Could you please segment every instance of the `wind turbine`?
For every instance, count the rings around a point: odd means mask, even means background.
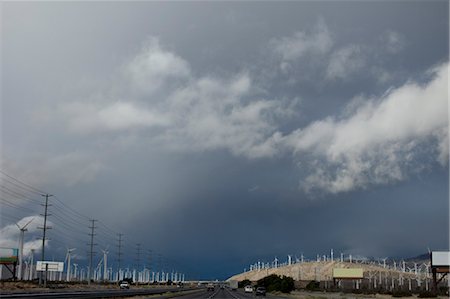
[[[19,264],[18,279],[21,280],[22,280],[23,256],[24,237],[25,230],[26,231],[27,231],[26,227],[34,220],[34,217],[29,221],[22,227],[20,227],[16,222],[16,226],[19,228],[20,232],[19,246],[20,250],[19,259]]]
[[[75,263],[73,264],[75,268],[74,273],[75,280],[78,280],[77,275],[77,269],[78,265],[79,264]]]
[[[387,257],[386,257],[382,259],[383,263],[383,268],[386,268],[386,260],[389,258]]]
[[[72,248],[72,249],[67,248],[66,261],[67,259],[67,268],[66,281],[70,281],[70,277],[71,259],[71,253],[76,250],[76,248]]]
[[[30,279],[28,280],[33,280],[34,276],[34,270],[33,272],[34,262],[34,253],[35,249],[31,249],[31,256],[30,267],[29,271],[30,269],[29,277]]]
[[[107,254],[109,253],[108,251],[108,247],[104,250],[102,250],[103,254],[103,264],[104,268],[103,275],[103,280],[107,280]]]

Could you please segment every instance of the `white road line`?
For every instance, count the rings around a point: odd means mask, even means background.
[[[232,292],[228,289],[226,289],[227,291],[232,297],[236,299],[240,299],[236,294]]]
[[[217,295],[220,290],[220,289],[216,291],[209,297],[207,298],[210,299]]]

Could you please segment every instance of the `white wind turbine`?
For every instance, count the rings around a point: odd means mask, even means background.
[[[73,264],[75,269],[74,270],[74,276],[75,280],[79,280],[77,277],[77,271],[78,265],[79,264],[75,263]]]
[[[23,253],[24,239],[24,235],[25,231],[27,231],[26,227],[35,219],[33,217],[31,220],[26,223],[23,227],[20,227],[16,222],[16,225],[19,229],[20,230],[19,249],[20,250],[19,257],[19,264],[18,279],[21,280],[22,280],[22,276],[23,260]]]
[[[382,259],[383,263],[383,268],[386,268],[386,260],[389,258],[387,257],[386,257]]]
[[[108,251],[108,247],[104,250],[102,250],[103,254],[103,267],[104,265],[103,274],[103,280],[107,280],[107,254],[109,253]]]
[[[77,249],[75,248],[70,248],[72,249],[67,248],[66,258],[67,264],[67,268],[66,281],[70,281],[70,277],[71,259],[71,253]]]

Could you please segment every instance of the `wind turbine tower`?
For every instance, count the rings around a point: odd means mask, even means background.
[[[67,252],[66,256],[67,262],[67,266],[66,281],[70,281],[70,279],[71,271],[70,273],[71,267],[71,253],[77,248],[73,248],[71,249],[67,248]]]
[[[33,269],[34,265],[34,253],[35,249],[31,249],[31,255],[30,270],[30,276],[29,274],[30,279],[28,280],[33,280],[34,278],[34,273]]]
[[[18,279],[21,280],[22,280],[23,259],[23,255],[24,239],[24,235],[25,231],[27,231],[26,227],[32,222],[34,218],[31,219],[31,220],[26,223],[23,227],[20,227],[16,222],[16,226],[19,228],[20,232],[19,247],[20,248],[19,259]]]
[[[103,254],[103,267],[104,265],[103,274],[103,280],[108,280],[107,271],[107,256],[108,252],[106,248],[105,250],[102,250]]]

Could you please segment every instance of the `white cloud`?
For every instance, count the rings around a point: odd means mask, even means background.
[[[357,45],[350,45],[336,51],[331,54],[329,63],[326,70],[326,75],[327,79],[331,80],[342,79],[348,79],[349,76],[362,69],[366,64],[365,58],[364,58],[361,46]]]
[[[274,119],[279,115],[285,118],[291,115],[285,102],[263,99],[254,99],[256,89],[248,72],[244,72],[228,76],[216,77],[211,76],[195,77],[188,70],[183,60],[172,53],[165,51],[157,44],[150,47],[146,47],[124,69],[145,69],[146,76],[136,76],[126,71],[122,74],[126,80],[131,82],[131,86],[152,84],[157,77],[158,95],[147,90],[146,94],[135,95],[134,90],[128,90],[124,87],[127,101],[111,101],[106,98],[92,101],[80,101],[62,104],[59,110],[70,130],[80,134],[95,134],[107,132],[116,133],[126,133],[132,130],[146,130],[148,138],[154,143],[166,148],[181,150],[202,150],[225,149],[235,154],[254,158],[275,155],[275,150],[267,140],[275,132]],[[164,66],[174,64],[179,71],[174,72],[166,70]],[[176,74],[181,74],[177,84],[169,83]],[[158,57],[165,57],[163,64],[152,57],[156,51]],[[153,76],[155,70],[161,75]],[[135,67],[142,64],[146,67]]]
[[[164,126],[169,124],[170,120],[158,111],[152,111],[139,107],[135,103],[119,101],[105,104],[100,104],[77,102],[62,106],[61,109],[65,115],[69,116],[69,128],[75,132],[86,133],[94,133],[97,131],[113,131],[144,127]]]
[[[287,143],[300,155],[308,154],[312,161],[310,164],[312,172],[302,184],[304,190],[321,189],[334,193],[351,190],[357,188],[363,188],[371,184],[382,184],[402,180],[415,168],[425,167],[415,160],[417,152],[432,149],[433,159],[443,164],[448,162],[448,105],[447,101],[448,71],[448,65],[446,64],[433,70],[433,78],[428,84],[422,85],[411,82],[390,91],[380,99],[370,99],[359,106],[353,114],[340,119],[330,117],[313,123],[307,127],[296,131],[286,137]]]
[[[287,62],[296,60],[307,54],[324,54],[329,51],[333,43],[333,41],[327,26],[324,21],[320,19],[312,33],[307,33],[303,31],[297,31],[292,36],[279,38],[280,39],[274,39],[270,41],[270,46],[273,51],[282,58],[282,61],[286,64]]]
[[[151,38],[140,53],[125,67],[125,72],[130,79],[132,87],[137,91],[149,94],[163,87],[169,80],[183,79],[190,76],[190,68],[188,63],[180,57],[169,51],[164,50],[161,46],[157,38]]]
[[[25,256],[31,253],[31,249],[40,250],[42,245],[42,241],[38,239],[35,239],[37,232],[41,232],[36,228],[39,226],[43,226],[43,217],[35,215],[36,216],[29,216],[25,217],[18,222],[19,227],[22,227],[30,221],[32,221],[26,228],[27,230],[24,236],[24,256]],[[18,248],[19,243],[20,231],[16,224],[9,224],[0,229],[0,247],[13,248]],[[51,225],[51,222],[47,222],[47,225]]]
[[[258,147],[266,141],[267,136],[271,134],[274,128],[270,121],[268,116],[272,114],[272,109],[278,106],[276,102],[262,99],[247,102],[246,98],[251,90],[251,80],[247,74],[240,74],[228,80],[208,78],[201,78],[195,81],[190,85],[178,90],[168,98],[168,108],[175,122],[172,127],[168,128],[163,136],[164,142],[173,148],[195,150],[228,149],[234,154],[252,157],[257,157],[268,154],[266,150],[264,154]]]

